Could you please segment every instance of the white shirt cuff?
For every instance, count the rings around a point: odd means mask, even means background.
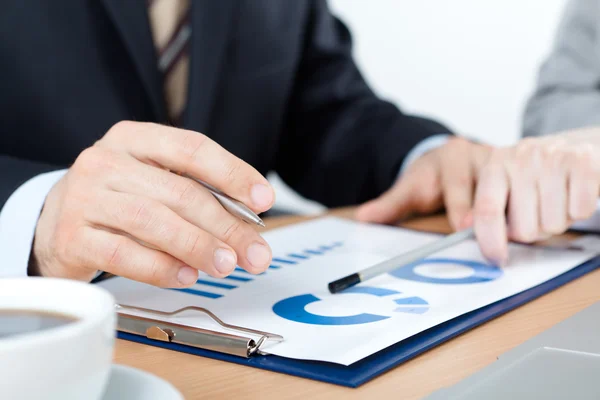
[[[415,161],[420,157],[426,153],[437,148],[442,146],[447,143],[451,136],[452,135],[446,134],[439,134],[427,138],[418,143],[407,155],[404,160],[401,166],[398,177],[402,173]]]
[[[0,253],[3,259],[0,268],[0,276],[4,277],[15,276],[27,276],[28,263],[34,236],[39,216],[47,196],[54,184],[60,180],[67,170],[65,169],[37,175],[21,185],[9,198],[0,212]]]

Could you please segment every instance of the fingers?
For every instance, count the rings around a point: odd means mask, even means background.
[[[584,143],[569,147],[564,141],[557,141],[556,143],[552,142],[546,146],[544,167],[540,175],[540,200],[541,230],[545,236],[563,233],[573,221],[588,219],[595,211],[599,194],[600,170],[600,162],[594,148],[589,146]]]
[[[595,153],[590,149],[585,148],[577,154],[577,160],[570,161],[569,176],[569,186],[568,215],[573,220],[582,220],[590,218],[596,209],[599,197],[600,175],[600,154]]]
[[[507,256],[504,229],[500,214],[510,193],[508,216],[510,231],[509,238],[522,242],[533,242],[567,230],[572,221],[589,218],[595,211],[600,189],[600,157],[598,157],[598,147],[589,143],[569,142],[567,138],[559,136],[555,138],[533,139],[525,139],[511,149],[496,152],[496,155],[483,171],[478,184],[475,205],[475,229],[483,254],[491,260],[505,261]]]
[[[410,183],[401,182],[398,187],[394,186],[379,197],[360,206],[357,210],[356,215],[356,219],[360,221],[384,224],[394,223],[409,213],[412,208],[412,196],[410,192]]]
[[[360,221],[378,223],[393,223],[405,217],[412,212],[431,212],[439,208],[441,201],[441,192],[437,170],[430,165],[425,164],[419,165],[415,164],[393,187],[378,198],[370,201],[359,207],[356,214],[356,218]]]
[[[120,192],[126,192],[139,196],[147,196],[165,205],[185,220],[231,246],[237,254],[238,265],[253,273],[263,272],[269,266],[271,258],[271,250],[267,243],[251,226],[227,212],[214,197],[211,193],[199,184],[188,178],[182,177],[164,170],[131,160],[126,163],[127,169],[130,173],[117,179],[112,179],[109,183],[109,187]]]
[[[509,179],[503,163],[504,154],[497,152],[492,158],[489,164],[481,171],[474,202],[474,230],[483,255],[497,265],[504,265],[508,258],[508,251],[505,213],[509,192]]]
[[[510,180],[510,194],[508,212],[509,238],[525,243],[530,243],[538,239],[539,233],[540,220],[539,217],[538,178],[541,173],[541,155],[538,148],[527,145],[515,150],[514,158],[505,163],[505,165],[509,172]]]
[[[539,200],[540,228],[544,235],[549,235],[560,234],[566,230],[570,222],[568,215],[568,197],[569,193],[568,172],[566,167],[565,169],[564,158],[556,151],[552,150],[545,159],[538,185],[539,187]]]
[[[113,127],[106,135],[104,140],[109,142],[118,140],[135,158],[149,164],[159,165],[168,169],[189,175],[204,181],[245,204],[258,213],[268,210],[274,202],[275,198],[274,192],[268,181],[257,171],[251,166],[229,152],[208,137],[199,133],[150,123],[121,122]]]
[[[442,158],[442,165],[447,166],[441,169],[441,177],[444,202],[450,223],[455,230],[466,228],[467,217],[472,208],[474,183],[473,171],[468,149],[469,144],[466,140],[460,139],[455,139],[449,146],[448,151],[443,153]],[[459,154],[464,156],[457,157]]]
[[[78,263],[94,269],[108,272],[116,275],[161,287],[179,288],[193,285],[198,278],[198,271],[186,265],[172,256],[157,250],[148,248],[125,236],[87,226],[81,229],[77,247],[83,250],[78,253]]]
[[[225,277],[235,268],[237,261],[237,255],[230,246],[183,219],[174,212],[164,205],[154,200],[125,193],[107,192],[99,200],[98,207],[92,208],[86,211],[86,220],[95,225],[125,232],[140,241],[166,253],[196,269],[201,270],[214,277]]]

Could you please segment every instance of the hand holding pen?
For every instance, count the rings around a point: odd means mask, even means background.
[[[149,123],[123,122],[111,128],[106,135],[93,146],[83,151],[69,170],[50,190],[36,228],[30,274],[87,280],[91,280],[98,270],[163,287],[186,287],[196,282],[199,270],[217,277],[227,276],[238,265],[252,273],[260,273],[269,266],[272,250],[249,221],[261,225],[257,214],[268,210],[274,202],[274,193],[267,180],[254,169],[207,137],[198,133]],[[181,171],[185,177],[166,170]]]

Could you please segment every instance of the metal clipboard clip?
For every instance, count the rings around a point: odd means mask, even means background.
[[[120,304],[116,304],[117,316],[117,330],[128,333],[144,336],[149,339],[186,345],[247,358],[257,354],[265,354],[260,351],[261,345],[268,340],[282,341],[284,338],[280,335],[237,326],[228,324],[224,322],[208,309],[192,306],[185,307],[171,312],[166,312]],[[123,313],[118,310],[126,310],[142,312],[156,315],[171,317],[188,310],[192,310],[206,314],[223,328],[238,332],[244,332],[258,337],[258,341],[249,337],[209,330],[171,322],[165,322],[158,319]]]

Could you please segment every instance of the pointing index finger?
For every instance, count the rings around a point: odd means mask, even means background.
[[[504,265],[508,258],[508,244],[505,213],[509,194],[509,182],[507,173],[501,160],[492,161],[492,162],[482,170],[477,186],[474,205],[474,227],[476,235],[481,251],[486,258],[499,265]]]

